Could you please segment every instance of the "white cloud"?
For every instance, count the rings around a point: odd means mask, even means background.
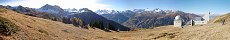
[[[78,8],[76,9],[84,8],[88,8],[95,11],[95,10],[100,9],[110,9],[109,6],[109,5],[99,3],[99,0],[22,0],[24,1],[19,1],[6,3],[3,5],[7,5],[16,6],[21,5],[26,7],[37,8],[41,8],[39,7],[46,5],[44,4],[56,5],[60,6],[60,7],[65,9],[70,8]]]

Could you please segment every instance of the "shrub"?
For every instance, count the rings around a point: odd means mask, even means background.
[[[83,20],[82,20],[79,18],[75,18],[71,19],[71,20],[73,24],[73,25],[78,26],[79,25],[80,26],[84,26],[85,25]]]
[[[8,36],[6,35],[11,35],[17,31],[18,29],[16,25],[9,20],[5,18],[1,17],[0,18],[0,33],[1,35],[5,35]]]

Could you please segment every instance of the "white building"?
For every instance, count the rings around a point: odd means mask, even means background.
[[[180,15],[179,15],[175,17],[174,22],[174,27],[184,28],[182,26],[182,17],[181,19]]]
[[[191,22],[195,24],[193,25],[201,25],[208,24],[208,22],[210,18],[210,12],[206,14],[202,17],[195,17],[193,20],[192,18],[193,22]]]
[[[190,21],[187,22],[187,24],[189,24],[193,26],[194,25],[201,25],[208,24],[208,22],[210,18],[210,12],[206,14],[202,17],[195,17],[195,18],[190,20]],[[176,27],[183,28],[182,21],[183,23],[183,19],[179,16],[181,15],[179,15],[175,17],[174,22],[174,27]]]

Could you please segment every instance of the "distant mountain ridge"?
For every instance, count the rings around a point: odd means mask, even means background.
[[[30,15],[43,18],[50,19],[56,21],[64,22],[65,23],[77,25],[84,24],[85,25],[89,24],[91,25],[95,23],[96,22],[105,22],[99,25],[103,25],[103,27],[106,27],[108,26],[108,24],[115,26],[121,26],[121,28],[126,28],[128,30],[130,29],[125,27],[126,26],[130,27],[139,28],[145,28],[161,26],[166,25],[172,25],[174,17],[177,15],[181,15],[183,17],[184,21],[188,21],[194,17],[199,17],[199,16],[194,14],[188,13],[186,13],[182,11],[164,10],[158,8],[156,9],[141,9],[127,10],[123,11],[109,10],[99,10],[95,12],[92,11],[86,8],[78,9],[63,9],[56,5],[51,5],[47,4],[38,9],[36,9],[25,7],[19,6],[18,8],[14,7],[6,7],[6,8],[14,10],[19,12],[24,13],[27,15]],[[108,19],[114,21],[116,22],[111,22],[107,20]],[[97,18],[99,19],[94,19]],[[123,25],[118,25],[121,24]],[[106,19],[104,19],[105,17]],[[82,21],[80,22],[78,21]],[[124,24],[125,26],[123,26]],[[105,28],[101,28],[103,29]],[[116,30],[118,30],[117,28]],[[83,21],[83,23],[82,22]]]
[[[195,17],[200,17],[200,16],[190,13],[186,13],[182,11],[166,10],[162,10],[158,8],[152,10],[150,9],[136,9],[132,10],[120,11],[115,11],[115,13],[111,12],[106,12],[110,10],[103,10],[105,11],[101,10],[97,11],[97,13],[110,20],[112,20],[119,23],[124,25],[127,26],[137,28],[146,28],[160,26],[167,25],[171,25],[173,24],[173,20],[175,16],[180,15],[183,17],[184,21],[188,21],[191,19],[193,19]],[[183,22],[185,23],[187,22]]]
[[[81,18],[79,19],[83,20],[84,24],[89,24],[93,25],[93,23],[101,22],[102,24],[102,26],[107,27],[109,27],[109,25],[112,25],[114,29],[112,30],[117,30],[124,31],[131,30],[129,28],[119,24],[119,23],[114,22],[110,20],[108,20],[105,18],[101,16],[86,8],[82,8],[84,9],[80,9],[80,11],[84,11],[85,12],[81,12],[73,15],[70,15],[66,18]],[[103,29],[104,29],[104,28],[103,27]]]
[[[63,22],[68,24],[72,24],[76,26],[77,27],[82,27],[87,29],[88,28],[87,24],[88,25],[94,28],[98,28],[106,31],[112,30],[117,31],[127,31],[131,30],[131,29],[120,24],[112,21],[108,20],[105,18],[99,15],[98,15],[92,11],[86,8],[79,9],[78,12],[71,12],[67,10],[63,9],[56,5],[52,6],[54,5],[45,4],[47,5],[45,5],[38,9],[36,9],[25,7],[19,6],[19,8],[17,7],[11,7],[3,6],[3,7],[11,10],[16,11],[23,14],[32,16],[39,17],[47,19],[50,19],[56,21]],[[74,10],[72,11],[74,11],[78,10],[76,9]]]
[[[51,5],[47,4],[38,9],[39,11],[43,12],[56,13],[64,13],[64,10],[60,7],[56,5]]]

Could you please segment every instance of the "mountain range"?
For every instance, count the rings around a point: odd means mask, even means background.
[[[191,13],[187,13],[182,11],[176,10],[178,11],[170,10],[162,10],[158,8],[152,10],[150,9],[136,9],[132,10],[120,11],[110,10],[112,11],[108,10],[99,10],[95,12],[106,18],[110,20],[112,20],[126,26],[133,28],[147,28],[161,26],[168,25],[172,25],[174,20],[174,17],[178,15],[182,16],[182,18],[184,22],[183,22],[184,24],[191,19],[193,19],[195,17],[201,17],[199,16]]]
[[[117,31],[118,30],[130,30],[130,28],[148,28],[167,25],[172,25],[173,23],[174,17],[178,15],[182,16],[184,22],[183,22],[184,24],[191,19],[193,19],[195,17],[201,17],[199,16],[191,13],[187,13],[182,11],[176,10],[178,11],[170,10],[162,10],[158,8],[151,10],[153,9],[141,9],[127,10],[123,11],[109,10],[98,10],[94,12],[89,9],[85,8],[79,9],[72,8],[74,9],[63,9],[60,7],[56,5],[51,5],[47,4],[39,8],[33,8],[18,6],[14,7],[8,6],[4,6],[5,8],[10,9],[17,12],[28,15],[42,18],[49,19],[56,21],[59,21],[68,24],[72,24],[76,26],[81,25],[81,27],[86,28],[88,28],[84,26],[88,25],[93,26],[98,26],[95,28],[99,28],[105,30],[110,30],[112,29]],[[113,25],[110,29],[109,25]],[[98,25],[93,25],[93,24],[97,24]]]
[[[114,31],[128,31],[131,29],[129,28],[124,26],[119,24],[119,23],[114,22],[110,20],[108,20],[105,18],[101,16],[86,8],[79,9],[79,12],[73,12],[67,11],[64,9],[63,9],[56,5],[51,5],[47,4],[38,9],[25,7],[19,6],[14,7],[8,6],[1,6],[7,9],[9,9],[17,12],[23,14],[31,16],[39,17],[41,18],[48,19],[61,22],[69,24],[72,24],[76,26],[77,27],[79,27],[80,24],[80,27],[88,29],[89,27],[86,25],[91,25],[89,26],[93,28],[97,28],[107,31],[113,30]]]
[[[230,13],[225,14],[217,17],[212,20],[210,20],[208,24],[197,25],[189,26],[183,26],[183,28],[173,27],[173,22],[175,18],[173,17],[180,15],[180,16],[182,20],[182,24],[185,24],[192,19],[196,18],[197,17],[201,17],[201,16],[191,13],[184,12],[179,10],[163,10],[158,8],[154,9],[137,9],[121,11],[113,10],[103,10],[93,11],[87,8],[75,9],[76,8],[70,9],[63,9],[60,7],[56,5],[51,5],[47,4],[39,8],[32,8],[20,6],[4,6],[0,5],[0,40],[179,40],[204,40],[202,39],[211,40],[228,40],[229,37],[230,39],[230,30],[229,32],[230,26]],[[148,28],[150,29],[145,29]]]

